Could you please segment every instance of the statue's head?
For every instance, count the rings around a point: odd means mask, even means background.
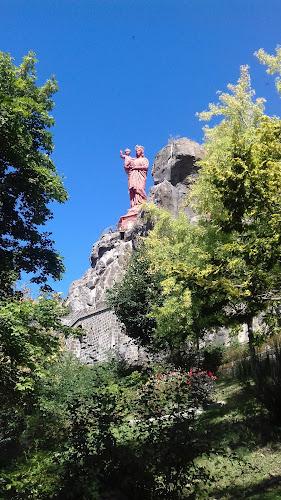
[[[126,155],[130,155],[131,151],[129,148],[127,148],[124,150]]]
[[[136,155],[137,157],[144,156],[144,147],[140,145],[136,145],[135,147]]]

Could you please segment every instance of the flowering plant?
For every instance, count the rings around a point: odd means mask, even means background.
[[[214,383],[216,378],[211,372],[205,371],[195,368],[188,371],[174,371],[166,372],[156,375],[152,375],[142,389],[140,399],[143,410],[149,416],[160,414],[164,415],[176,413],[198,408],[212,398],[215,387]]]

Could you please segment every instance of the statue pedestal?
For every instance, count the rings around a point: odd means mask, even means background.
[[[137,206],[132,208],[128,210],[126,215],[120,217],[118,224],[117,223],[118,230],[122,230],[124,231],[132,228],[135,224],[137,220],[138,213],[140,209],[140,205]]]

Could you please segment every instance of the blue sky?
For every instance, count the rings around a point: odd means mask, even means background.
[[[55,284],[56,289],[66,295],[72,281],[81,277],[88,267],[91,248],[105,227],[116,223],[129,207],[126,176],[123,170],[123,162],[119,157],[119,150],[143,144],[151,167],[158,151],[165,146],[171,136],[187,137],[201,143],[203,138],[202,125],[194,114],[207,108],[209,102],[217,102],[216,90],[225,91],[227,83],[235,83],[239,77],[239,65],[249,64],[253,86],[258,96],[267,98],[266,112],[280,116],[280,100],[275,91],[274,78],[266,73],[253,54],[261,47],[272,54],[277,44],[281,44],[281,0],[0,0],[0,51],[11,53],[17,65],[29,50],[33,50],[37,57],[38,84],[42,84],[52,73],[56,75],[60,90],[54,97],[56,126],[53,130],[55,147],[53,158],[59,173],[65,175],[65,186],[71,199],[64,205],[53,205],[54,219],[47,225],[64,259],[67,270],[62,281]],[[153,184],[150,173],[147,188]]]

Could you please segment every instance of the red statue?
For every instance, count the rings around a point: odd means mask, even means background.
[[[125,159],[124,169],[128,176],[128,183],[130,199],[131,207],[132,208],[143,203],[146,199],[145,188],[149,164],[148,160],[144,155],[144,150],[143,146],[136,145],[135,149],[136,153],[135,159],[130,156],[131,150],[126,147],[124,156],[121,150],[120,153],[120,157]]]
[[[145,188],[149,163],[148,159],[144,155],[144,150],[143,146],[136,145],[135,149],[136,153],[135,159],[130,156],[131,150],[127,148],[125,150],[125,156],[121,150],[119,156],[125,160],[124,169],[128,177],[128,183],[131,207],[126,216],[122,216],[118,224],[119,228],[124,229],[129,229],[137,221],[137,215],[141,205],[146,199]]]

